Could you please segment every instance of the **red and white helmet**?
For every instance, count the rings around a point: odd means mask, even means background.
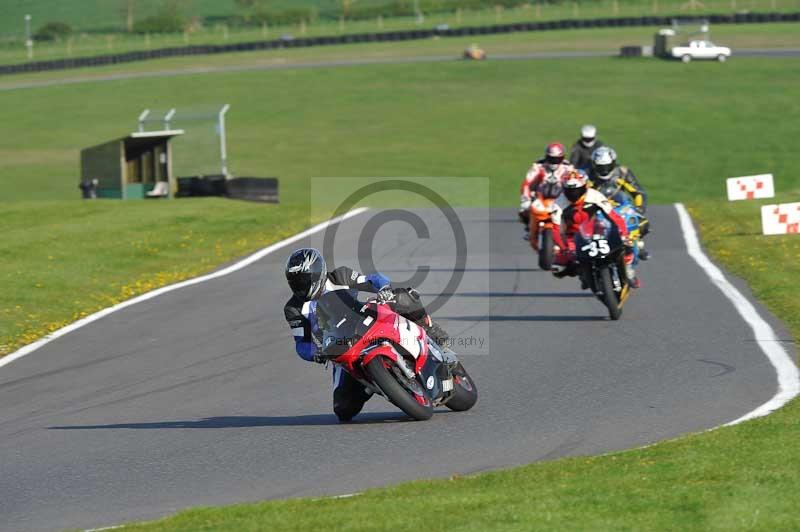
[[[587,188],[587,177],[585,173],[577,170],[572,170],[565,176],[564,191],[565,196],[572,204],[578,201],[586,194]]]
[[[545,150],[545,164],[554,167],[560,165],[563,161],[565,157],[565,148],[563,144],[559,143],[552,143],[548,144]]]

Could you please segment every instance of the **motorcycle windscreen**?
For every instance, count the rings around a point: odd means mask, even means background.
[[[319,327],[322,334],[322,354],[327,357],[335,358],[347,352],[365,333],[370,327],[363,322],[369,315],[363,303],[359,302],[351,290],[336,290],[325,293],[317,302],[317,315]]]
[[[562,192],[563,186],[560,180],[556,179],[543,181],[537,188],[537,192],[542,195],[542,197],[550,199],[554,199],[558,197]]]
[[[579,235],[585,240],[591,241],[594,237],[607,237],[611,229],[612,223],[604,216],[602,211],[598,210],[579,226],[579,230],[575,237]]]
[[[605,216],[600,210],[580,225],[579,230],[575,235],[575,245],[579,262],[591,262],[597,260],[607,260],[616,256],[618,251],[621,247],[622,243],[619,231],[614,223]]]
[[[626,191],[622,189],[617,189],[612,195],[608,196],[612,203],[617,206],[629,205],[633,205],[633,199],[631,195]]]

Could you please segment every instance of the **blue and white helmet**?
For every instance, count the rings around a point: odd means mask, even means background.
[[[610,179],[612,172],[616,166],[617,154],[611,147],[603,146],[594,150],[591,157],[593,170],[596,177],[604,181]]]

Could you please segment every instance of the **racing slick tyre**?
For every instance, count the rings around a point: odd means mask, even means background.
[[[478,393],[476,385],[460,362],[453,368],[454,391],[454,395],[444,404],[453,411],[465,411],[470,409],[476,404],[478,397]]]
[[[600,287],[603,293],[603,302],[608,309],[610,320],[618,320],[622,313],[611,277],[611,273],[609,267],[602,267],[598,273]]]
[[[366,369],[373,380],[390,401],[413,419],[421,421],[430,419],[433,414],[433,404],[421,385],[415,380],[409,383],[401,384],[400,380],[405,381],[406,378],[399,369],[395,367],[393,361],[383,356],[377,356],[367,364]]]
[[[544,271],[549,271],[552,269],[554,252],[553,243],[553,229],[546,229],[542,232],[541,239],[541,244],[539,252],[539,268]]]

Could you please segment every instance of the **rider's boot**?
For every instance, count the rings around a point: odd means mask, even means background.
[[[528,209],[519,208],[518,217],[520,222],[524,228],[524,232],[522,238],[523,240],[528,241],[530,238],[529,228],[530,222],[530,213]]]
[[[638,255],[641,260],[647,260],[651,257],[649,252],[645,247],[644,242],[643,240],[639,240],[637,244],[638,244],[639,248],[639,253]]]
[[[423,321],[422,326],[428,336],[440,346],[445,347],[448,345],[449,335],[443,328],[433,321],[429,314]]]
[[[637,276],[634,268],[632,264],[626,264],[626,276],[629,282],[631,287],[636,288],[640,288],[641,284]]]

